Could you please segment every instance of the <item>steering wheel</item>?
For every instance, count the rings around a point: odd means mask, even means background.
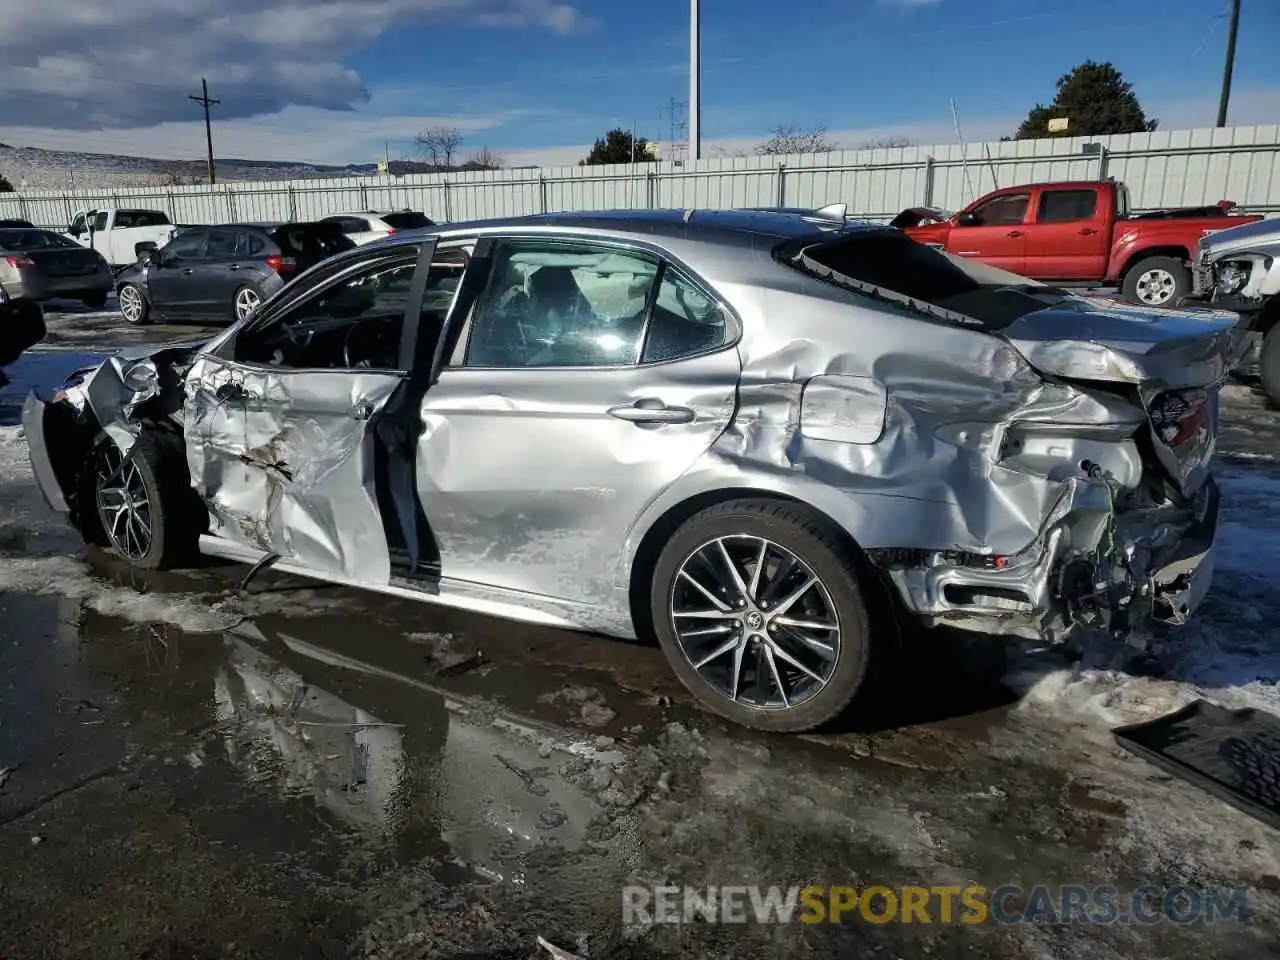
[[[396,366],[395,353],[398,343],[391,323],[369,319],[363,319],[350,326],[343,338],[342,357],[345,369],[380,369]],[[389,358],[388,362],[373,362],[382,358]]]

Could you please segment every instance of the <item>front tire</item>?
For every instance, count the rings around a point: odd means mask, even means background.
[[[180,438],[144,431],[137,439],[126,456],[122,456],[114,441],[105,440],[96,453],[93,493],[105,545],[114,553],[134,566],[154,570],[180,565],[198,555],[198,539],[202,529],[199,520],[200,504],[189,484],[185,455]]]
[[[651,612],[658,639],[675,672],[692,694],[710,710],[745,726],[766,731],[796,733],[819,727],[844,712],[869,677],[873,646],[853,548],[810,513],[790,503],[768,500],[738,500],[710,507],[681,524],[659,556],[651,583]]]
[[[1123,299],[1131,303],[1153,307],[1173,307],[1190,294],[1192,287],[1191,273],[1185,262],[1178,258],[1166,256],[1152,256],[1140,260],[1131,266],[1124,276],[1122,287]]]
[[[149,323],[150,319],[150,306],[142,290],[134,284],[126,283],[121,286],[118,291],[118,298],[121,315],[129,324],[139,326]]]

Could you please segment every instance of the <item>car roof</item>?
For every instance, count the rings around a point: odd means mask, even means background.
[[[562,230],[583,231],[642,241],[673,240],[753,247],[763,240],[775,243],[783,240],[827,236],[836,231],[884,231],[892,229],[863,221],[839,221],[809,213],[767,210],[624,210],[550,213],[508,218],[459,222],[403,231],[374,244],[393,245],[418,236],[498,233],[515,228],[544,228],[549,234]]]

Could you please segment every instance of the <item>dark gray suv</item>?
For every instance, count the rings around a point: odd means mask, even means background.
[[[186,227],[160,249],[143,252],[138,262],[124,269],[115,281],[122,316],[131,324],[144,324],[154,320],[188,319],[234,321],[248,317],[259,304],[295,276],[329,256],[356,246],[336,225],[325,223],[255,223]]]

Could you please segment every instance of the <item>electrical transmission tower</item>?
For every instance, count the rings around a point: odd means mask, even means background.
[[[683,165],[684,160],[688,155],[688,103],[671,96],[668,105],[661,110],[662,123],[669,132],[667,140],[668,158],[674,165]]]

